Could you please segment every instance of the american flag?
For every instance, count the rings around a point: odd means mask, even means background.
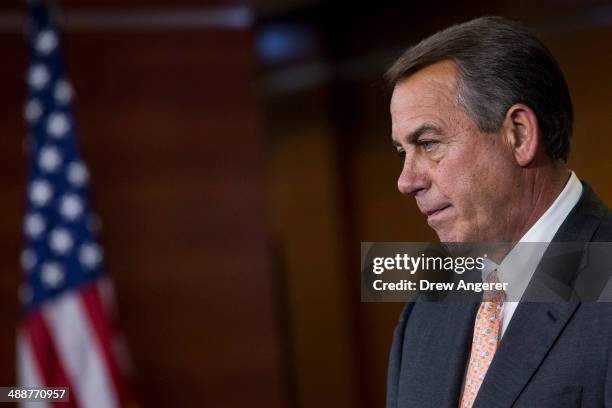
[[[128,405],[129,399],[125,382],[126,360],[122,340],[114,324],[112,285],[103,272],[103,255],[95,236],[95,224],[88,199],[89,178],[87,169],[78,152],[71,104],[73,92],[65,73],[59,50],[59,34],[44,2],[32,0],[29,4],[30,9],[28,31],[31,59],[27,72],[28,98],[24,109],[29,132],[26,142],[29,172],[26,210],[23,226],[25,238],[21,260],[23,280],[19,293],[24,313],[17,332],[17,370],[19,386],[61,386],[70,388],[70,404],[61,406],[85,407],[119,407]],[[44,407],[46,403],[35,403],[35,407]]]

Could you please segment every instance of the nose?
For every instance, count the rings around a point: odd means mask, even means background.
[[[425,170],[421,168],[417,161],[407,155],[405,155],[404,164],[397,182],[399,192],[408,195],[414,195],[428,187],[428,181]]]

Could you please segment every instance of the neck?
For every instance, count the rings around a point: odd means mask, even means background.
[[[563,164],[551,164],[546,166],[524,169],[521,179],[524,185],[523,190],[527,192],[524,196],[523,205],[519,208],[523,216],[519,219],[517,231],[513,234],[512,243],[518,242],[533,225],[537,222],[553,203],[563,190],[571,174],[570,170]]]

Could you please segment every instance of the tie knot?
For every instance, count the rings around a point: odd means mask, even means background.
[[[487,283],[499,283],[499,275],[497,269],[495,269],[486,274],[484,281]]]
[[[504,300],[506,294],[504,290],[485,290],[483,296],[483,302],[493,302],[501,304]],[[487,274],[484,280],[485,283],[492,284],[500,283],[499,276],[497,269],[495,269]]]

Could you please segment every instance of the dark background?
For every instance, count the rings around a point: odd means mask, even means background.
[[[137,391],[143,406],[276,407],[383,407],[387,353],[401,304],[361,304],[359,300],[359,241],[418,241],[435,239],[410,198],[400,196],[395,187],[402,163],[390,143],[389,94],[380,78],[386,67],[408,46],[447,25],[483,15],[497,14],[522,20],[535,29],[559,60],[568,79],[576,111],[576,123],[570,165],[607,203],[612,203],[610,148],[612,97],[612,7],[601,1],[483,1],[371,2],[361,5],[344,2],[263,0],[250,3],[188,0],[66,0],[59,2],[67,17],[63,48],[77,95],[75,104],[82,151],[91,169],[94,205],[102,219],[107,269],[114,279],[121,323],[132,351]],[[14,340],[19,311],[16,294],[20,275],[21,228],[26,176],[22,145],[26,131],[22,115],[25,90],[26,47],[19,26],[25,7],[19,2],[2,2],[0,9],[0,151],[2,155],[0,215],[0,385],[14,385]],[[102,12],[120,18],[149,13],[205,13],[241,5],[253,12],[253,25],[235,29],[175,23],[118,26],[109,22],[93,25],[70,23],[70,15],[100,16]]]

